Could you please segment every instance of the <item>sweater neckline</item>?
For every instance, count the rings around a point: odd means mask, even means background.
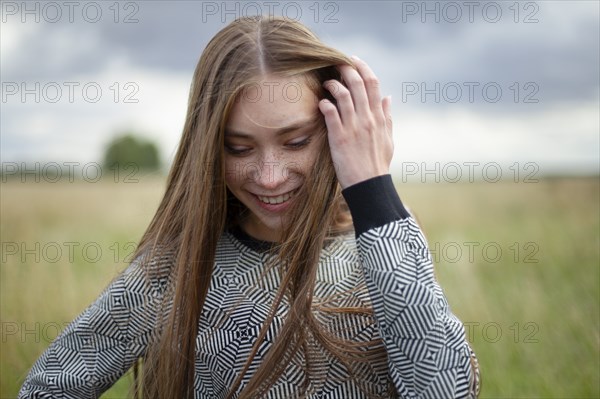
[[[273,252],[279,244],[276,242],[261,240],[251,236],[244,231],[239,225],[235,225],[228,228],[227,230],[237,241],[251,250],[258,253],[266,253]],[[337,241],[339,237],[331,237],[326,239],[324,243],[323,250],[330,248],[333,243]]]
[[[253,250],[257,252],[269,252],[275,247],[277,243],[273,242],[260,240],[249,235],[244,231],[243,231],[239,225],[237,225],[229,229],[230,233],[240,242],[244,245]]]

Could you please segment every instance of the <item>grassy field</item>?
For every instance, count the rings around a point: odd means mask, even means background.
[[[483,376],[482,398],[600,398],[600,236],[600,187],[598,178],[541,179],[538,183],[517,183],[397,184],[400,194],[422,225],[436,261],[436,274],[447,296],[453,311],[467,326],[468,337],[479,359]],[[90,183],[32,183],[8,182],[1,185],[1,224],[2,257],[0,288],[0,312],[2,324],[0,374],[0,397],[14,399],[24,377],[35,360],[63,327],[85,308],[126,265],[127,258],[149,222],[163,189],[163,180],[142,180],[134,184],[106,182]],[[130,378],[126,375],[102,398],[121,398],[126,396]]]

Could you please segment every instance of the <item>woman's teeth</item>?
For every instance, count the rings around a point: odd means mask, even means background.
[[[260,199],[259,200],[266,204],[280,204],[289,200],[292,196],[293,192],[290,192],[276,197],[270,197],[256,196]]]

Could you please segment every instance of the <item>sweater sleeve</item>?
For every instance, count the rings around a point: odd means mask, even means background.
[[[154,330],[157,305],[165,283],[164,279],[149,280],[140,264],[142,260],[138,257],[130,264],[128,268],[111,283],[98,298],[59,335],[35,363],[26,378],[19,393],[19,398],[97,398],[120,378],[146,350]]]
[[[451,311],[442,290],[434,277],[432,260],[425,237],[416,222],[402,204],[395,189],[390,175],[376,177],[346,188],[343,192],[353,218],[359,252],[380,333],[388,355],[390,376],[400,397],[405,398],[469,398],[477,396],[479,389],[479,372],[476,358],[466,339],[463,325]]]

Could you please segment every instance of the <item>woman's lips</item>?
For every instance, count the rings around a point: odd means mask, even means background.
[[[263,202],[269,204],[280,204],[290,199],[292,195],[293,192],[289,192],[278,196],[256,196]]]
[[[292,190],[292,191],[276,196],[261,196],[251,193],[258,205],[262,208],[268,211],[273,212],[281,212],[287,209],[291,202],[297,190]]]

